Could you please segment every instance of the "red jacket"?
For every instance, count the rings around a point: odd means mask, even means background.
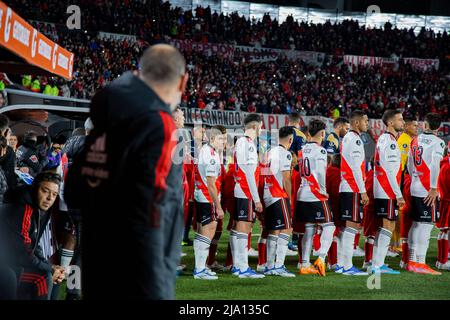
[[[441,162],[441,166],[439,175],[438,184],[439,191],[441,199],[441,201],[450,201],[450,156],[446,155]]]

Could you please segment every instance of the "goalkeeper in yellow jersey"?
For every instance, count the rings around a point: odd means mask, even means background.
[[[403,190],[403,184],[406,166],[410,144],[413,138],[418,135],[418,122],[415,118],[411,117],[405,117],[404,119],[405,123],[404,132],[398,137],[397,142],[401,155],[402,176],[401,187]],[[399,210],[399,223],[397,223],[393,235],[391,245],[391,251],[398,253],[402,251],[402,247],[401,243],[407,241],[407,238],[401,238],[400,233],[400,227],[403,222],[403,218],[401,210]]]

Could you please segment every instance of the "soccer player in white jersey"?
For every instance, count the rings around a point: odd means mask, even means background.
[[[256,217],[256,212],[262,212],[263,208],[258,192],[259,175],[260,175],[258,154],[257,151],[256,139],[259,135],[262,127],[262,120],[260,115],[256,114],[248,114],[244,120],[245,131],[243,136],[236,141],[234,154],[235,176],[235,185],[234,194],[236,202],[236,209],[234,213],[235,228],[230,231],[230,238],[233,261],[232,273],[240,278],[264,278],[264,275],[256,272],[249,267],[248,262],[248,235],[251,230]]]
[[[340,235],[338,243],[338,265],[334,271],[350,276],[367,275],[367,273],[361,271],[354,267],[352,262],[353,250],[355,235],[359,232],[362,215],[361,203],[364,207],[369,201],[365,187],[365,155],[364,146],[359,133],[368,131],[368,117],[362,110],[355,110],[350,117],[350,130],[343,138],[341,146],[341,182],[339,187],[340,201],[340,219],[345,222],[345,227]]]
[[[268,153],[268,164],[266,168],[268,172],[263,172],[264,182],[264,194],[265,214],[264,219],[265,229],[269,232],[267,240],[267,261],[265,271],[265,275],[272,275],[286,277],[295,277],[295,275],[287,270],[284,264],[290,236],[292,232],[292,219],[289,199],[292,193],[291,176],[291,170],[292,156],[289,150],[293,140],[294,133],[292,127],[283,127],[279,129],[279,145],[272,148]]]
[[[389,246],[398,216],[398,208],[404,207],[405,203],[400,187],[402,171],[400,151],[397,144],[396,138],[399,132],[403,130],[405,123],[401,111],[390,109],[385,111],[382,117],[382,121],[386,125],[387,129],[378,139],[375,152],[374,167],[374,195],[375,215],[377,220],[381,219],[380,226],[375,238],[375,243],[373,253],[372,266],[367,270],[372,273],[400,274],[400,272],[392,269],[384,264],[385,259]]]
[[[223,219],[224,215],[220,200],[221,190],[222,157],[224,148],[226,143],[226,129],[222,126],[218,125],[211,128],[210,140],[209,144],[205,144],[200,150],[198,160],[198,164],[195,168],[195,184],[194,197],[196,209],[197,232],[194,241],[195,268],[193,273],[194,279],[214,280],[218,279],[217,275],[206,267],[206,262],[209,252],[211,241],[215,233],[218,219]]]
[[[310,139],[303,147],[298,156],[299,167],[302,178],[301,184],[297,193],[296,220],[305,224],[305,233],[302,240],[302,261],[300,270],[300,274],[319,274],[325,277],[325,260],[332,242],[335,226],[333,220],[333,216],[328,201],[328,195],[326,188],[327,150],[321,146],[326,134],[326,124],[322,121],[318,119],[312,119],[309,124]],[[315,233],[316,224],[320,224],[322,228],[322,232],[320,238],[320,248],[318,252],[318,257],[314,264],[315,268],[311,266],[310,259],[313,237]]]
[[[408,271],[437,275],[442,274],[430,268],[426,263],[426,254],[429,246],[430,234],[434,224],[437,220],[436,213],[438,197],[438,179],[440,168],[440,163],[443,157],[445,145],[442,139],[437,137],[437,133],[441,123],[440,115],[434,113],[430,113],[425,116],[424,122],[425,128],[423,133],[413,139],[409,150],[408,163],[408,170],[411,176],[411,185],[412,207],[411,216],[413,223],[408,236],[410,257],[407,268]]]

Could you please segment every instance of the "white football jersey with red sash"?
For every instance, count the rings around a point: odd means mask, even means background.
[[[400,184],[402,172],[401,161],[401,155],[395,136],[389,132],[385,132],[378,139],[375,152],[374,185],[374,199],[396,199],[402,197],[402,194],[400,188]]]
[[[440,168],[440,163],[442,159],[445,145],[442,139],[430,133],[423,133],[413,139],[409,150],[408,163],[408,170],[411,176],[411,195],[415,197],[423,198],[427,196],[431,188],[437,188]]]
[[[209,193],[207,186],[207,177],[215,177],[217,178],[215,183],[217,190],[218,195],[220,200],[220,196],[222,181],[222,164],[220,155],[214,148],[207,144],[205,144],[200,150],[198,157],[198,163],[195,167],[195,184],[194,197],[197,202],[204,203],[213,203],[212,199]]]
[[[360,193],[365,193],[366,191],[364,182],[366,177],[365,166],[365,155],[364,146],[359,134],[355,130],[350,130],[344,137],[341,144],[341,182],[339,188],[339,192]]]
[[[253,200],[255,203],[260,202],[258,191],[258,188],[260,172],[258,156],[256,145],[250,137],[245,136],[240,138],[236,141],[234,154],[235,176],[235,182],[234,196],[237,198]]]
[[[283,184],[283,172],[289,171],[291,170],[292,154],[282,146],[277,146],[268,151],[268,174],[264,176],[264,202],[266,207],[271,205],[279,200],[283,198],[289,198],[289,196],[284,189]]]
[[[327,150],[315,142],[307,142],[302,148],[298,155],[298,160],[302,178],[301,184],[297,193],[297,200],[305,202],[321,202],[327,200],[328,196],[326,190],[326,180],[327,158]]]

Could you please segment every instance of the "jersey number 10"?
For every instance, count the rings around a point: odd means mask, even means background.
[[[311,174],[310,163],[309,158],[305,157],[306,158],[300,158],[299,163],[299,167],[301,171],[301,174],[307,177],[309,177]]]

